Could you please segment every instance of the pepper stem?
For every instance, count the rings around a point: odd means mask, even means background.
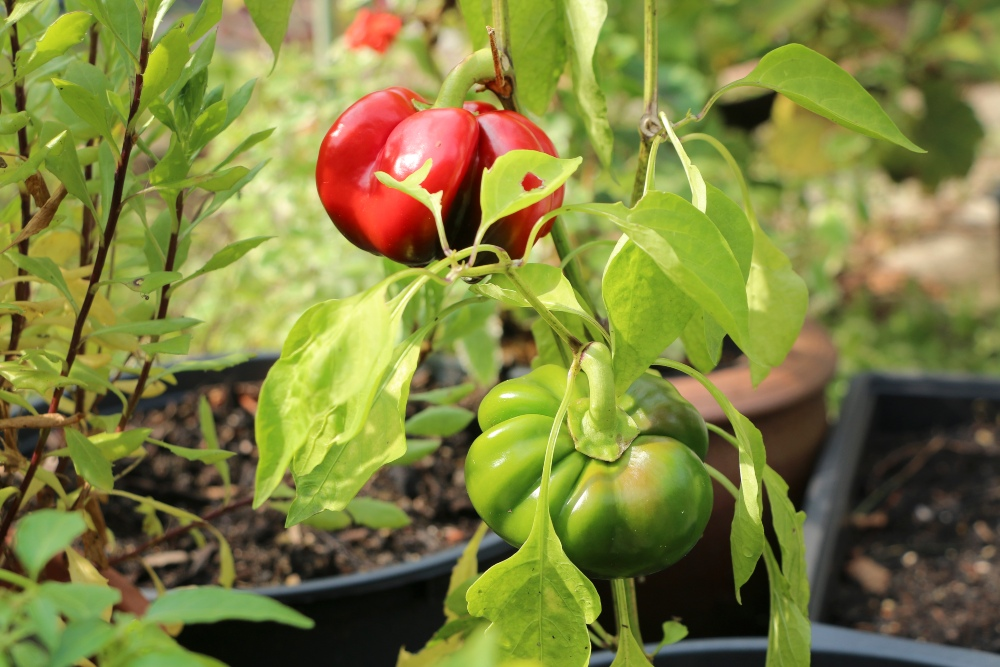
[[[447,75],[442,85],[437,100],[432,108],[460,108],[470,88],[477,83],[493,81],[495,74],[493,56],[490,48],[478,50],[465,58]]]
[[[617,461],[640,432],[630,415],[617,406],[611,352],[603,343],[591,342],[584,346],[580,359],[581,370],[586,374],[589,385],[589,398],[581,399],[569,408],[569,427],[577,450],[591,458],[611,462]]]

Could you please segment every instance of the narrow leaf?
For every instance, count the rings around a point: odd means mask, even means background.
[[[593,61],[599,36],[608,11],[606,0],[562,0],[565,15],[566,39],[569,49],[574,92],[592,145],[605,168],[610,168],[613,143],[613,135],[607,116],[607,104],[596,78]]]
[[[351,515],[355,523],[375,529],[384,528],[395,529],[410,525],[411,521],[408,515],[396,505],[388,502],[372,498],[355,498],[349,502],[346,508],[346,512]]]
[[[303,629],[311,629],[315,623],[304,615],[265,596],[243,591],[230,590],[211,586],[201,586],[195,588],[175,589],[159,597],[150,605],[144,617],[145,622],[167,625],[181,623],[188,624],[211,623],[222,620],[271,621]]]
[[[46,29],[44,34],[37,41],[34,50],[18,54],[16,69],[16,78],[21,79],[55,58],[64,54],[67,50],[83,41],[93,21],[93,17],[87,12],[78,11],[65,13],[60,16]]]
[[[407,438],[406,443],[406,450],[404,454],[397,459],[393,460],[390,464],[394,466],[407,466],[433,453],[441,446],[442,442],[440,439],[419,439]]]
[[[465,383],[457,385],[445,387],[416,393],[409,394],[409,401],[414,402],[414,401],[425,402],[437,405],[447,405],[454,404],[471,394],[477,386],[473,383]]]
[[[75,311],[79,311],[79,307],[76,303],[58,265],[47,257],[34,257],[13,253],[4,255],[18,267],[54,286],[64,295]]]
[[[475,417],[475,413],[467,409],[457,406],[433,406],[419,412],[405,421],[405,428],[407,435],[421,437],[435,436],[440,437],[447,437],[460,432],[468,426]]]
[[[245,4],[255,25],[272,52],[276,63],[282,42],[287,31],[294,0],[245,0]]]
[[[178,28],[170,31],[162,37],[157,45],[150,54],[145,72],[139,107],[140,112],[148,107],[152,100],[156,99],[172,85],[180,76],[190,56],[188,38],[183,29]]]
[[[149,335],[163,335],[187,329],[201,323],[201,321],[193,318],[183,317],[152,320],[147,320],[136,322],[127,322],[96,330],[90,335],[98,337],[114,333],[122,333],[140,336]]]
[[[270,236],[258,236],[238,241],[227,246],[213,255],[204,266],[177,283],[182,284],[197,277],[226,267],[234,263],[255,248],[274,237]]]

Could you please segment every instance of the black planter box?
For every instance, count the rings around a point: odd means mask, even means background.
[[[811,587],[810,616],[814,622],[828,622],[831,618],[833,592],[838,584],[848,547],[848,521],[851,510],[862,499],[858,469],[866,448],[880,437],[892,434],[945,428],[971,422],[983,405],[1000,406],[1000,380],[966,377],[865,374],[855,378],[842,406],[840,418],[822,455],[807,490],[804,507],[807,516],[804,528],[808,575]],[[918,652],[955,652],[952,661],[926,664],[981,665],[1000,665],[1000,655],[917,642],[912,640],[898,640],[913,645]]]
[[[821,624],[813,624],[811,662],[812,667],[997,667],[1000,663],[1000,657],[977,651],[932,645]],[[689,639],[665,648],[654,661],[655,667],[764,667],[767,639],[761,638]],[[614,656],[603,651],[592,658],[591,667],[610,667]],[[649,645],[646,650],[650,651],[656,647]]]

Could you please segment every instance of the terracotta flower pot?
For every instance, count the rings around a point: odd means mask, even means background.
[[[755,389],[751,383],[749,365],[745,362],[712,372],[708,378],[762,431],[768,462],[789,484],[791,499],[799,505],[828,427],[824,390],[835,372],[836,352],[830,337],[817,323],[807,322],[786,360]],[[766,634],[769,600],[763,564],[742,591],[743,606],[735,602],[729,539],[734,503],[726,491],[715,483],[715,507],[705,534],[688,556],[666,570],[638,581],[638,601],[643,634],[651,640],[659,634],[662,622],[679,616],[695,637]],[[671,379],[680,392],[698,408],[707,421],[728,429],[727,418],[707,390],[698,382],[685,376]],[[738,484],[738,456],[735,448],[716,435],[711,436],[707,462]],[[605,598],[606,620],[610,620],[610,594]]]

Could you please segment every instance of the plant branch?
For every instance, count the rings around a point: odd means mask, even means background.
[[[112,243],[121,211],[121,204],[131,151],[137,139],[137,134],[134,126],[138,115],[145,70],[148,61],[150,46],[149,38],[144,36],[141,41],[138,68],[134,78],[133,94],[120,157],[115,173],[107,224],[95,260],[87,292],[76,318],[62,373],[63,378],[69,376],[80,349],[84,327],[89,315]],[[51,429],[43,429],[17,493],[9,501],[7,511],[0,523],[0,544],[4,544],[14,517],[18,513],[23,498],[34,477],[43,455]],[[49,408],[49,413],[57,412],[59,403],[65,391],[64,387],[56,387]],[[8,0],[8,7],[12,7],[12,0]],[[141,19],[145,23],[145,11]]]
[[[519,293],[554,331],[558,335],[565,340],[575,354],[581,350],[583,344],[538,298],[527,285],[522,282],[512,267],[508,267],[505,274]]]
[[[498,97],[504,109],[518,111],[519,107],[515,96],[516,90],[511,53],[511,46],[509,26],[509,10],[507,0],[492,0],[492,26],[487,28],[490,33],[491,48],[498,54],[499,67],[504,81],[496,83],[498,89],[490,88]]]
[[[167,542],[183,535],[193,529],[206,526],[213,520],[237,509],[250,505],[253,499],[252,497],[247,497],[229,504],[200,516],[200,521],[177,527],[165,532],[161,535],[146,542],[125,553],[109,559],[108,565],[113,567],[125,562],[139,557],[146,552],[162,543]]]
[[[116,430],[122,432],[135,411],[138,402],[142,397],[156,354],[150,354],[145,361],[137,379],[135,388],[121,417]],[[175,218],[163,270],[169,272],[174,270],[176,261],[181,224],[183,219],[184,193],[179,192],[175,201]],[[171,284],[167,284],[161,288],[159,305],[155,320],[162,320],[166,318],[169,305]],[[160,336],[152,336],[152,342],[159,341]]]

